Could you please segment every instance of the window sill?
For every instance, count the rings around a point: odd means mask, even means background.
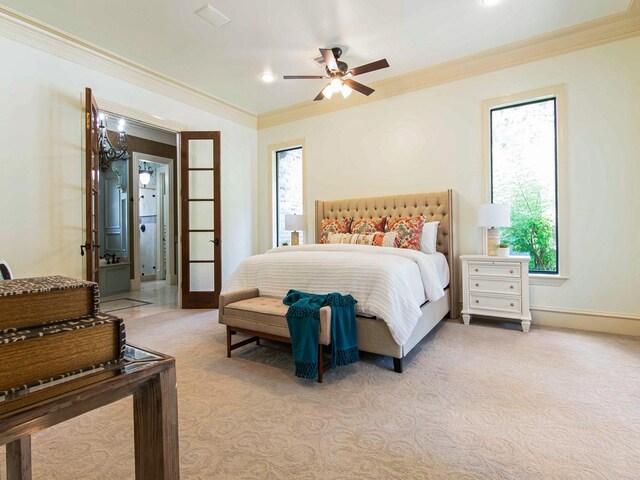
[[[558,275],[540,274],[529,274],[529,281],[530,285],[562,286],[570,277]]]

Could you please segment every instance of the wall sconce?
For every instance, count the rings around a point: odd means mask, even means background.
[[[148,185],[151,179],[151,177],[154,171],[153,171],[152,167],[147,164],[143,165],[141,164],[139,167],[139,179],[140,183],[144,186]]]

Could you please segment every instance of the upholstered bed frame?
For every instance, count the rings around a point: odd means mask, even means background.
[[[457,252],[454,229],[453,189],[442,192],[410,194],[328,201],[316,201],[316,220],[315,231],[316,243],[320,242],[321,229],[320,224],[323,219],[360,218],[376,218],[385,216],[406,217],[424,215],[428,221],[439,221],[437,240],[437,250],[445,255],[449,266],[450,280],[445,297],[435,302],[429,302],[422,306],[423,314],[409,340],[403,345],[398,345],[393,339],[385,323],[377,319],[357,317],[360,350],[393,357],[396,371],[402,371],[401,359],[449,313],[450,318],[459,318],[459,299],[456,268]]]

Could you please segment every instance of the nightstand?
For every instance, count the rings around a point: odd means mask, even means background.
[[[523,332],[528,332],[531,324],[531,316],[529,306],[529,256],[515,256],[503,257],[480,255],[464,255],[460,257],[462,262],[463,296],[463,304],[462,317],[465,324],[469,324],[471,315],[477,315],[517,320],[521,322]]]

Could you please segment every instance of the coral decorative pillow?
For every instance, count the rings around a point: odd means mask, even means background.
[[[328,237],[330,234],[341,233],[349,233],[349,229],[351,224],[351,218],[346,218],[344,219],[323,219],[321,222],[321,232],[320,243],[328,243]]]
[[[387,232],[397,232],[397,247],[418,250],[420,250],[422,232],[426,217],[422,216],[418,216],[416,217],[405,217],[401,218],[395,217],[389,219],[387,223]]]
[[[384,229],[386,221],[386,216],[381,218],[365,219],[357,219],[353,221],[351,228],[351,233],[356,234],[372,234],[376,232],[384,232]]]

